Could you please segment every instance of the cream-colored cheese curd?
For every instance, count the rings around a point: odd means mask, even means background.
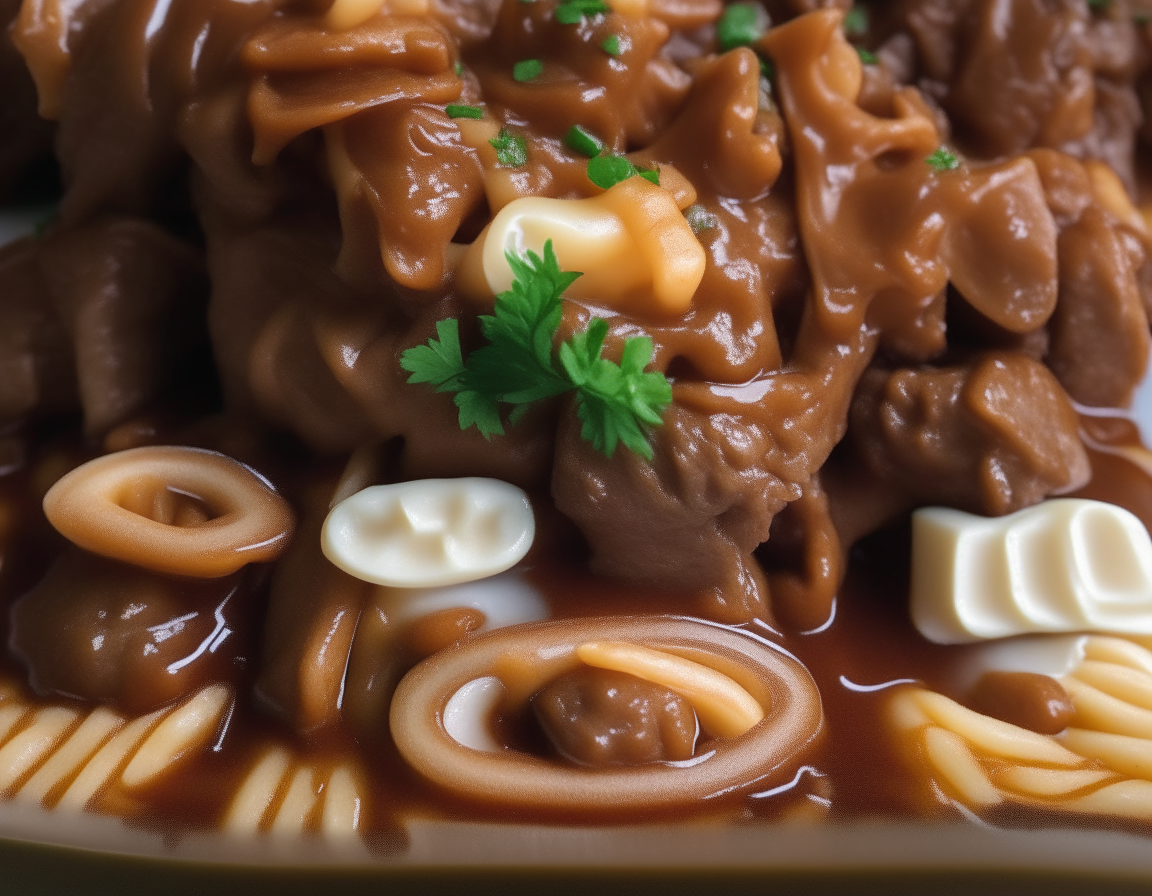
[[[1089,500],[1057,499],[999,518],[984,518],[948,508],[923,508],[913,515],[911,615],[920,634],[936,643],[960,643],[1040,632],[1089,632],[1152,633],[1152,540],[1137,516],[1117,506]]]
[[[368,582],[396,587],[437,587],[482,579],[510,568],[523,558],[533,543],[535,523],[530,501],[521,489],[500,480],[477,478],[422,480],[369,487],[340,502],[328,515],[321,533],[322,550],[332,563],[354,576]]]

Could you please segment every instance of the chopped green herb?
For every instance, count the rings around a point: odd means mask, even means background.
[[[727,6],[717,24],[716,31],[717,41],[721,51],[726,52],[735,48],[754,44],[764,33],[761,9],[757,3],[743,2]]]
[[[760,68],[762,77],[770,81],[774,81],[776,76],[776,72],[774,64],[772,60],[764,57],[760,57]]]
[[[631,177],[639,175],[654,184],[659,185],[659,169],[639,169],[627,157],[605,153],[589,160],[587,168],[587,176],[596,185],[602,188],[607,189]]]
[[[454,71],[457,77],[462,76],[463,72],[463,66],[462,62],[458,60],[455,64]]]
[[[620,55],[622,51],[619,36],[615,34],[611,34],[600,43],[600,48],[609,55],[615,57]]]
[[[873,65],[877,64],[879,60],[875,53],[861,47],[857,47],[857,52],[861,62],[867,65]]]
[[[846,14],[843,20],[843,26],[845,33],[851,37],[861,37],[867,34],[869,27],[869,11],[867,7],[856,3]]]
[[[1111,5],[1111,0],[1088,0],[1088,4],[1090,8],[1099,9],[1105,9]]]
[[[554,352],[553,345],[562,314],[562,293],[582,274],[561,271],[549,239],[542,258],[529,250],[523,258],[507,253],[514,277],[511,289],[497,296],[493,315],[480,317],[481,331],[487,342],[464,359],[460,348],[458,320],[438,321],[434,338],[401,354],[400,366],[411,374],[407,382],[431,384],[436,392],[453,392],[461,430],[474,426],[487,438],[504,433],[500,405],[510,405],[509,422],[514,424],[533,403],[575,390],[582,437],[610,458],[619,443],[648,460],[653,454],[646,436],[647,427],[661,424],[663,411],[672,401],[671,386],[662,373],[643,371],[653,355],[652,341],[645,336],[625,339],[619,365],[600,356],[609,326],[605,320],[595,317],[583,332],[577,332]]]
[[[702,232],[716,227],[718,223],[716,216],[699,204],[695,204],[690,206],[685,210],[684,214],[687,221],[694,233],[698,234]]]
[[[569,25],[578,24],[587,17],[612,11],[610,6],[602,0],[562,0],[554,11],[554,17],[557,22]]]
[[[541,60],[537,59],[525,59],[514,64],[513,69],[513,77],[516,82],[527,82],[533,80],[541,75],[543,71],[543,64]]]
[[[449,118],[453,119],[457,119],[461,118],[478,120],[483,118],[483,111],[481,107],[477,106],[454,104],[448,104],[445,110]]]
[[[924,160],[926,163],[936,170],[941,172],[955,169],[959,167],[960,163],[959,159],[950,151],[944,147],[940,147]]]
[[[565,135],[564,140],[565,145],[574,151],[591,158],[600,154],[604,148],[603,142],[587,130],[579,125],[573,125]]]
[[[1137,25],[1146,25],[1152,22],[1152,13],[1139,13],[1132,18]]]
[[[495,149],[498,161],[502,165],[508,167],[523,167],[527,161],[527,150],[525,140],[502,127],[497,137],[489,140],[489,144]]]

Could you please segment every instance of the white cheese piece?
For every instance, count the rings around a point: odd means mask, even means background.
[[[529,499],[521,489],[501,480],[477,478],[422,480],[366,488],[338,504],[327,517],[321,535],[322,551],[332,563],[355,577],[377,584],[403,588],[436,587],[478,580],[509,569],[525,556],[534,539],[535,523]]]
[[[913,514],[912,619],[922,635],[936,643],[961,643],[1043,632],[1110,632],[1152,635],[1152,540],[1140,520],[1125,509],[1103,502],[1059,498],[1001,518],[985,518],[946,508],[924,508]]]

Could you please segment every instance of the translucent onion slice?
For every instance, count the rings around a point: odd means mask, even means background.
[[[619,816],[697,804],[702,800],[755,787],[769,787],[790,780],[817,740],[824,724],[819,692],[804,666],[772,645],[739,632],[693,620],[671,617],[616,617],[551,621],[499,629],[433,655],[408,673],[397,688],[390,712],[391,733],[403,758],[432,783],[463,797],[502,807],[595,816]],[[574,767],[506,748],[499,752],[483,752],[460,744],[444,727],[448,702],[467,683],[493,675],[507,688],[507,705],[515,706],[546,684],[581,665],[576,649],[583,643],[624,639],[698,663],[734,680],[763,709],[765,718],[741,735],[709,742],[704,751],[686,762],[603,768]]]

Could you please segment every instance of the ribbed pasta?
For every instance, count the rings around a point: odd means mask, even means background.
[[[1084,661],[1061,681],[1075,708],[1073,725],[1057,736],[1042,735],[968,710],[945,696],[920,688],[906,688],[895,694],[889,705],[889,718],[906,755],[923,766],[930,780],[948,797],[974,810],[1006,802],[1043,806],[1073,813],[1123,817],[1152,821],[1152,652],[1129,640],[1095,636],[1087,641]]]

